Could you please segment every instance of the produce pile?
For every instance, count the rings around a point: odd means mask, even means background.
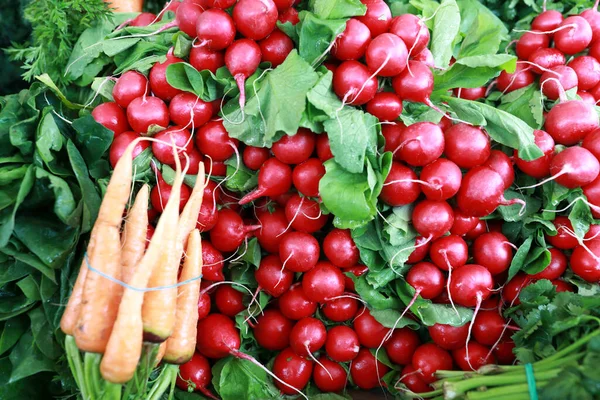
[[[507,10],[473,0],[309,0],[188,0],[168,2],[160,12],[100,17],[78,37],[61,76],[42,74],[29,90],[0,99],[3,213],[0,229],[0,250],[6,262],[2,290],[11,301],[2,305],[0,348],[0,369],[14,398],[32,393],[25,380],[58,373],[54,394],[78,393],[85,399],[313,398],[340,399],[356,395],[355,390],[378,390],[396,398],[477,399],[592,399],[600,396],[600,327],[600,153],[600,13],[592,2],[518,5],[530,13],[509,30],[500,18]]]

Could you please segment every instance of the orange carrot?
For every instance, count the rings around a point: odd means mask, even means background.
[[[196,226],[198,216],[203,200],[205,177],[204,166],[203,162],[200,162],[197,177],[192,193],[181,214],[178,231],[178,241],[181,245],[181,249],[185,248],[189,235]]]
[[[121,257],[122,271],[122,281],[128,284],[137,266],[143,256],[146,246],[146,241],[148,225],[148,213],[149,189],[148,185],[143,185],[137,194],[134,204],[130,209],[125,222],[122,238],[122,253]]]
[[[176,320],[175,326],[172,334],[167,340],[167,346],[164,360],[169,363],[176,364],[183,364],[191,359],[195,350],[197,329],[198,315],[197,307],[200,294],[200,278],[178,288]],[[181,282],[198,277],[201,273],[202,267],[202,256],[201,239],[199,231],[197,229],[190,233],[187,245],[186,258],[179,279]]]
[[[154,364],[155,367],[157,367],[161,362],[165,354],[167,346],[167,342],[165,341],[160,343]]]
[[[114,12],[142,12],[143,5],[144,1],[142,0],[104,0]]]
[[[135,140],[129,145],[115,167],[100,208],[96,222],[93,229],[95,238],[92,250],[88,257],[91,266],[102,273],[117,279],[121,279],[121,255],[120,228],[123,214],[129,197],[132,180],[132,153],[139,140]],[[77,325],[73,333],[78,347],[84,351],[99,353],[104,352],[116,317],[123,287],[91,270],[86,272]]]

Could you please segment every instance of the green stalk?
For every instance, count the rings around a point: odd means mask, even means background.
[[[600,335],[600,329],[594,331],[580,339],[563,349],[557,352],[551,356],[543,360],[536,362],[535,365],[542,365],[554,361],[558,360],[565,356],[570,354],[574,350],[578,349],[589,342],[593,337]]]
[[[493,400],[498,397],[513,394],[529,394],[529,385],[525,383],[526,384],[519,384],[508,386],[502,386],[490,389],[483,391],[472,391],[467,393],[467,399],[472,400]],[[536,383],[536,387],[540,388],[546,385],[549,381],[541,381]]]
[[[104,393],[102,397],[102,400],[121,400],[122,389],[122,385],[121,384],[117,384],[106,382],[105,388],[104,389]]]
[[[159,377],[154,384],[150,392],[147,397],[148,400],[159,400],[166,391],[172,384],[176,380],[179,368],[179,365],[166,365],[161,372]]]
[[[74,337],[68,334],[65,338],[65,347],[68,363],[77,385],[81,393],[81,395],[84,400],[88,400],[88,391],[85,382],[83,362],[82,361],[80,352],[76,345]]]
[[[102,392],[102,387],[101,383],[103,380],[100,375],[99,370],[99,365],[102,357],[100,354],[92,353],[85,353],[84,358],[84,365],[85,379],[87,383],[88,387],[90,391],[89,395],[91,400],[100,399]]]

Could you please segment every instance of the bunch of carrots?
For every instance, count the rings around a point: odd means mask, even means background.
[[[132,152],[139,141],[152,139],[138,139],[130,144],[116,166],[106,191],[78,276],[61,321],[61,329],[67,335],[65,345],[71,370],[85,400],[104,398],[111,399],[130,398],[159,399],[175,382],[179,365],[190,360],[195,350],[198,315],[197,311],[202,265],[202,254],[200,233],[195,227],[203,196],[204,184],[203,163],[191,196],[183,211],[179,214],[180,191],[185,173],[177,161],[175,182],[168,203],[147,246],[149,188],[146,184],[139,190],[123,224],[123,216],[132,191]],[[163,360],[168,364],[149,388],[148,381],[156,365]],[[185,261],[180,269],[182,255]]]

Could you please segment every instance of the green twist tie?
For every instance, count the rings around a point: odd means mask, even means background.
[[[531,400],[538,400],[538,395],[536,386],[536,382],[534,374],[533,365],[529,363],[525,365],[525,367],[526,377],[529,391],[529,395]]]

